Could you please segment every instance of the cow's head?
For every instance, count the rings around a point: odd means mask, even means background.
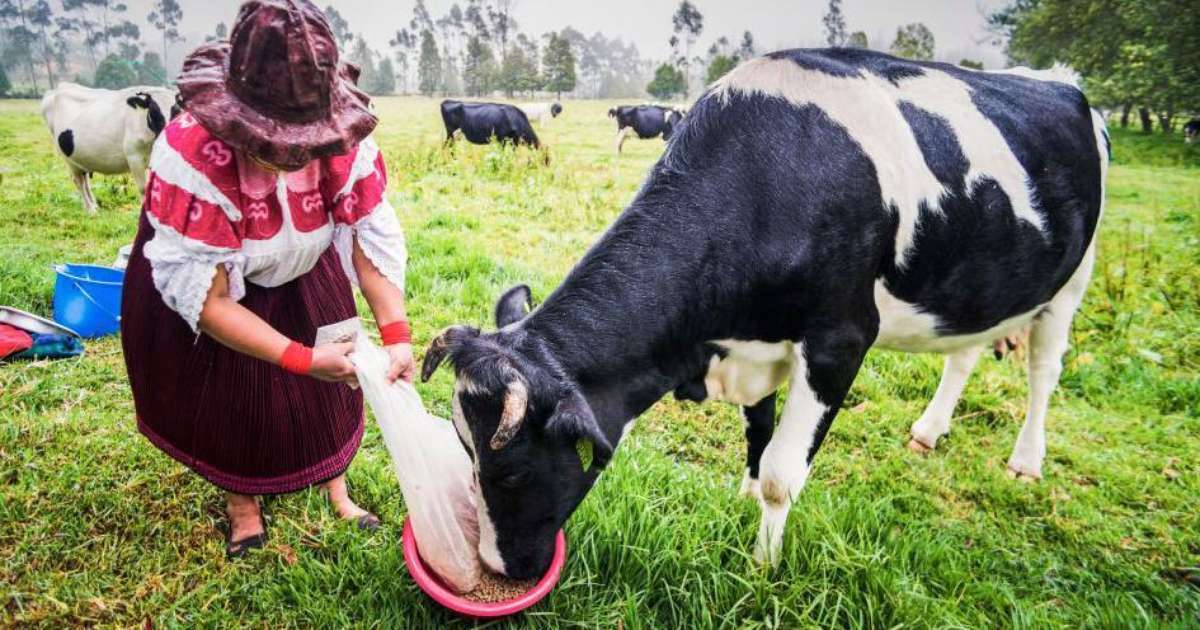
[[[1200,119],[1196,119],[1191,121],[1184,126],[1185,143],[1189,144],[1193,143],[1200,134]]]
[[[608,117],[612,118],[616,117],[617,113],[617,112],[616,108],[610,108],[607,113]]]
[[[683,114],[680,110],[674,109],[670,109],[666,115],[665,126],[663,134],[663,140],[669,140],[683,119]]]
[[[452,414],[454,426],[473,463],[477,484],[481,559],[490,569],[520,580],[543,575],[553,555],[556,533],[582,500],[610,458],[613,450],[578,386],[563,375],[546,347],[513,324],[524,318],[530,295],[528,287],[518,286],[502,296],[496,308],[497,333],[484,334],[473,328],[458,326],[445,330],[428,348],[422,369],[422,379],[426,381],[447,357],[457,372]]]
[[[563,106],[559,103],[556,102],[551,105],[550,111],[553,119],[556,118],[563,110]]]

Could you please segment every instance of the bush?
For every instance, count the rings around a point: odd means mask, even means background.
[[[686,92],[686,79],[681,71],[665,62],[656,69],[654,78],[646,87],[647,92],[656,98],[664,100],[668,100],[677,94],[682,94]]]
[[[111,54],[100,62],[95,75],[94,86],[98,88],[117,90],[136,85],[138,80],[138,73],[133,63],[115,54]]]

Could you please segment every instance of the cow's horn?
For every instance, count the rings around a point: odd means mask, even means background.
[[[526,413],[528,400],[528,393],[526,385],[521,379],[517,378],[508,383],[503,401],[501,417],[498,427],[490,442],[491,450],[498,450],[506,446],[521,427]]]
[[[423,361],[421,375],[422,382],[428,382],[433,374],[442,363],[450,349],[450,345],[463,337],[478,336],[479,330],[464,326],[453,326],[446,329],[436,338],[432,341],[425,354]]]

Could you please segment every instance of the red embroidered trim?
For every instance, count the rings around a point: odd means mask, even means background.
[[[412,340],[412,330],[408,321],[400,320],[386,325],[380,326],[380,332],[383,346],[387,346],[397,344],[411,344]]]
[[[293,340],[287,347],[280,358],[279,365],[284,369],[295,374],[302,375],[307,375],[311,369],[312,361],[313,349]]]

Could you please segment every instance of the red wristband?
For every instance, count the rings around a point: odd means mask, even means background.
[[[287,347],[280,358],[279,365],[284,369],[292,373],[300,375],[307,375],[311,369],[312,361],[313,349],[293,340]]]
[[[412,331],[409,322],[401,320],[385,325],[379,327],[382,343],[385,346],[397,344],[411,344],[412,340]]]

